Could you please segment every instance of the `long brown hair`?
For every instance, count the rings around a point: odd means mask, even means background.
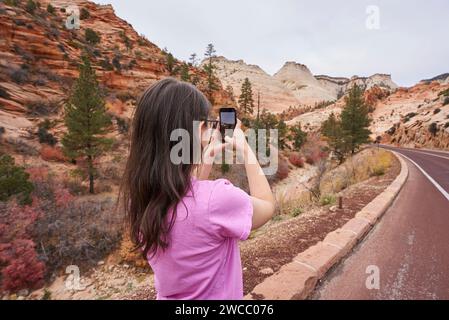
[[[158,82],[147,89],[140,98],[135,111],[131,129],[129,158],[128,158],[120,190],[120,195],[129,228],[131,239],[137,248],[142,250],[145,258],[150,253],[155,254],[158,248],[166,249],[169,244],[168,235],[173,225],[176,214],[176,208],[191,186],[191,175],[195,166],[193,156],[194,136],[199,134],[193,129],[193,122],[203,120],[207,117],[210,107],[209,102],[199,90],[190,84],[169,78]],[[170,134],[177,129],[184,129],[189,133],[190,141],[190,163],[173,164],[170,158],[171,149],[177,142],[170,141]],[[173,210],[171,218],[167,219],[169,210]]]

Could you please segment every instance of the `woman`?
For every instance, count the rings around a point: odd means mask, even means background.
[[[243,299],[242,268],[237,240],[247,240],[251,229],[257,229],[271,219],[274,211],[274,197],[253,152],[244,139],[239,125],[234,131],[234,138],[227,137],[225,145],[221,143],[218,129],[214,130],[212,139],[201,139],[208,131],[208,115],[210,104],[201,92],[192,85],[172,79],[164,79],[147,89],[138,103],[133,120],[129,158],[126,167],[121,192],[132,240],[143,252],[154,272],[158,299]],[[250,196],[224,179],[207,180],[213,159],[225,146],[230,144],[243,153],[250,192]],[[178,165],[171,158],[173,148],[178,142],[171,139],[172,133],[179,129],[188,133],[188,160]],[[200,165],[194,158],[194,141],[201,141],[202,159]],[[200,123],[195,128],[194,123]]]

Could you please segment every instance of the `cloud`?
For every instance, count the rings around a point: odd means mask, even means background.
[[[379,0],[314,1],[272,0],[257,1],[253,0],[204,1],[196,0],[185,1],[179,0],[152,1],[124,0],[102,0],[98,3],[111,3],[119,16],[131,23],[136,29],[162,48],[167,47],[176,57],[186,60],[193,51],[202,55],[207,44],[211,42],[215,44],[218,53],[230,59],[242,59],[249,63],[258,65],[271,74],[275,73],[287,60],[293,60],[307,65],[313,73],[337,76],[368,75],[375,73],[390,73],[399,85],[410,86],[424,78],[428,78],[449,71],[449,43],[447,39],[449,27],[449,2],[442,0],[417,1]],[[380,29],[370,30],[366,28],[367,6],[379,7]]]

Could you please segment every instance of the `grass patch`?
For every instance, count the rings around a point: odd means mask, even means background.
[[[320,184],[320,192],[322,195],[335,194],[345,189],[351,185],[364,181],[374,176],[381,176],[385,174],[391,166],[393,162],[393,155],[388,151],[381,149],[375,149],[371,148],[360,152],[354,156],[349,158],[341,165],[326,173]]]
[[[291,212],[291,216],[293,217],[296,217],[303,213],[302,209],[299,207],[294,208]]]
[[[323,206],[332,205],[336,203],[336,199],[335,195],[329,194],[330,195],[325,195],[320,198],[320,202],[321,206]]]

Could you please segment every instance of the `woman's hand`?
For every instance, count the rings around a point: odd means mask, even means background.
[[[215,159],[216,155],[220,153],[225,148],[230,144],[228,142],[222,143],[221,135],[219,130],[217,127],[216,129],[212,129],[213,131],[211,134],[210,142],[206,147],[203,153],[202,162],[205,164],[212,165]]]
[[[203,151],[202,158],[202,163],[198,169],[197,174],[198,179],[203,180],[207,180],[211,171],[216,156],[221,153],[224,148],[228,147],[230,143],[222,143],[222,139],[218,127],[211,132],[210,141]]]
[[[246,159],[249,148],[250,148],[247,142],[245,134],[241,128],[241,121],[237,119],[237,123],[233,133],[232,137],[225,136],[225,142],[233,147],[237,152],[237,156],[243,155],[242,156]]]

